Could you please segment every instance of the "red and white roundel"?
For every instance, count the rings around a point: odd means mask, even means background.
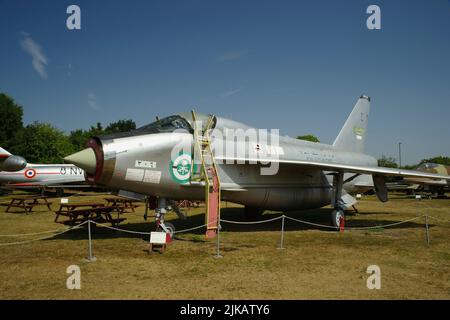
[[[36,171],[33,169],[29,169],[25,170],[24,174],[26,178],[30,178],[30,179],[35,177],[36,175]]]

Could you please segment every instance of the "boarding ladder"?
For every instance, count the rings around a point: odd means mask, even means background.
[[[198,121],[195,112],[191,111],[192,115],[194,132],[193,151],[193,156],[194,164],[191,168],[191,181],[204,184],[205,188],[205,206],[206,208],[205,223],[207,227],[206,238],[213,238],[216,236],[220,217],[220,181],[217,168],[211,146],[210,131],[213,127],[216,121],[216,117],[214,115],[210,115],[207,120],[205,125],[203,125],[203,121]]]

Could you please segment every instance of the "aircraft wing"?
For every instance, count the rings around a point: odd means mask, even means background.
[[[262,158],[239,158],[217,157],[218,160],[222,160],[226,162],[231,161],[257,163],[261,162],[262,163],[277,162],[281,165],[285,164],[288,165],[293,165],[316,168],[321,170],[328,171],[343,172],[375,175],[382,176],[393,176],[412,177],[436,179],[443,179],[450,180],[450,176],[446,176],[432,173],[428,173],[419,171],[373,166],[353,165],[331,163],[297,160],[293,160]]]

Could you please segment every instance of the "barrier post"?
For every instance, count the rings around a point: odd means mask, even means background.
[[[96,256],[95,258],[92,254],[92,246],[91,229],[91,221],[89,218],[88,223],[88,256],[86,259],[88,262],[92,262],[96,261]]]
[[[220,219],[219,217],[218,229],[217,227],[216,245],[216,254],[215,258],[222,258],[222,256],[220,254],[220,232],[221,228]]]
[[[425,215],[425,220],[426,236],[427,246],[430,246],[429,228],[428,223],[428,217],[429,216]]]
[[[145,203],[144,216],[144,220],[147,221],[148,213],[148,208],[149,204],[148,202],[149,200],[147,195],[145,198]]]
[[[284,243],[284,237],[285,221],[285,216],[283,213],[282,218],[282,223],[281,232],[280,245],[277,249],[281,250],[285,248],[283,247]]]

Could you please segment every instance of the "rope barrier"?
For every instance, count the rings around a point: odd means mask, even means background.
[[[229,220],[220,219],[221,222],[229,223],[234,224],[245,224],[249,225],[254,224],[260,224],[269,222],[277,220],[282,219],[283,216],[279,216],[274,218],[260,221],[250,222],[231,221]]]
[[[202,228],[207,226],[209,224],[206,224],[202,225],[195,227],[187,229],[176,231],[175,230],[174,234],[182,233],[198,229]]]
[[[434,217],[435,216],[429,216],[428,214],[428,217],[434,219],[434,220],[446,223],[450,223],[450,220],[446,220]]]
[[[13,245],[24,244],[42,240],[50,239],[51,238],[67,232],[73,230],[80,228],[80,227],[88,222],[87,220],[79,225],[69,228],[63,231],[50,236],[29,240],[16,242],[0,243],[0,246],[6,246]]]
[[[383,228],[404,224],[412,221],[417,220],[426,216],[424,215],[416,217],[410,219],[398,222],[385,225],[382,225],[370,227],[349,227],[345,229],[356,230],[366,230]]]
[[[416,217],[406,220],[389,224],[376,226],[366,227],[347,227],[344,229],[349,230],[364,230],[377,229],[389,227],[406,223],[425,217],[423,215],[422,216]],[[310,222],[298,219],[297,219],[287,216],[284,217],[290,220],[305,224],[319,227],[336,229],[336,227],[327,225],[323,225]]]
[[[10,235],[4,234],[0,235],[0,237],[17,237],[37,235],[51,233],[55,233],[57,232],[67,230],[71,228],[65,228],[67,229],[62,229],[46,231],[33,233],[15,234],[8,234]]]
[[[110,229],[121,232],[136,234],[145,235],[149,235],[152,233],[150,232],[140,232],[129,230],[122,229],[114,227],[113,227],[103,224],[93,221],[90,222],[97,224],[95,225],[97,225]],[[174,234],[176,234],[194,230],[202,228],[207,226],[209,224],[204,224],[202,225],[187,229],[175,231]]]
[[[85,224],[91,222],[97,225],[113,230],[126,233],[144,235],[150,235],[152,232],[141,232],[122,229],[110,226],[90,220],[88,220],[76,226],[61,230],[55,230],[32,233],[4,235],[0,235],[0,237],[15,237],[55,233],[53,235],[30,240],[5,243],[0,243],[0,246],[4,246],[28,243],[41,240],[49,239],[53,237],[79,228]],[[322,228],[337,229],[333,226],[320,224],[298,219],[283,215],[277,217],[265,220],[249,222],[220,219],[220,222],[235,224],[250,225],[266,223],[278,220],[285,218],[289,220],[304,224]],[[402,221],[384,225],[365,227],[346,227],[345,230],[365,230],[385,228],[403,224],[425,217],[425,215],[420,216]],[[203,224],[203,225],[181,230],[175,231],[174,234],[182,233],[199,229],[207,226],[209,224]],[[427,216],[440,222],[450,223],[450,221],[437,218],[432,216]]]
[[[103,224],[90,220],[90,222],[95,224],[99,226],[105,227],[105,228],[117,231],[133,234],[148,235],[150,235],[150,232],[141,232],[129,230],[122,229],[114,227],[113,227]]]
[[[286,219],[294,221],[305,224],[314,226],[319,227],[327,228],[336,229],[336,227],[327,225],[316,224],[316,223],[305,221],[298,219],[293,218],[288,216],[285,216]]]

